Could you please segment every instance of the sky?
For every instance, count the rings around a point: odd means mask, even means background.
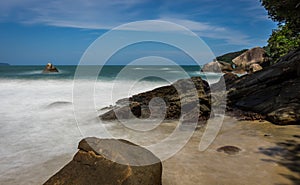
[[[161,21],[168,21],[185,27],[193,32],[203,40],[216,56],[233,51],[260,46],[265,46],[269,36],[277,24],[268,18],[267,13],[258,0],[145,0],[54,0],[50,1],[46,0],[11,0],[7,1],[0,1],[0,63],[4,62],[13,65],[43,65],[50,61],[57,65],[74,65],[78,64],[82,56],[89,46],[99,37],[107,33],[112,29],[121,25],[136,21],[154,20]],[[142,53],[146,54],[168,53],[163,57],[173,57],[178,49],[160,44],[148,44],[131,47],[131,53]],[[145,26],[144,31],[163,32],[173,31],[170,26]],[[130,53],[130,49],[124,54],[119,54],[120,57],[114,57],[115,61],[111,64],[121,64],[126,55]],[[183,59],[178,63],[183,64],[190,64]],[[129,33],[137,30],[125,30]]]

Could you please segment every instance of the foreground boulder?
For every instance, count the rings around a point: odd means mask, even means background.
[[[48,63],[45,68],[44,67],[43,73],[50,73],[55,72],[59,72],[57,68],[51,63]]]
[[[249,72],[250,68],[251,65],[253,64],[257,64],[260,66],[265,67],[269,65],[269,56],[268,58],[266,52],[263,48],[257,47],[255,47],[245,52],[239,56],[233,59],[232,61],[235,65],[235,71],[239,72],[240,73],[245,72]],[[256,71],[259,67],[256,65],[256,66]]]
[[[210,98],[208,94],[209,86],[207,82],[201,79],[201,77],[193,77],[190,79],[183,79],[177,81],[171,85],[160,87],[153,90],[138,94],[133,96],[128,99],[118,101],[119,107],[109,111],[99,117],[103,120],[126,119],[130,119],[135,117],[140,118],[159,117],[163,116],[163,119],[167,119],[170,120],[174,119],[178,119],[182,116],[184,118],[183,122],[205,121],[209,118],[210,114]]]
[[[244,111],[250,111],[264,115],[267,119],[273,123],[282,125],[293,124],[300,124],[300,49],[292,52],[281,58],[279,62],[269,67],[263,69],[252,74],[246,75],[235,80],[234,83],[227,84],[227,89],[229,89],[228,98],[229,102],[229,106],[238,108]]]
[[[100,139],[93,137],[92,137],[81,140],[78,146],[79,150],[74,157],[73,160],[64,167],[57,173],[44,183],[44,185],[69,185],[73,184],[80,185],[131,185],[161,185],[162,167],[160,160],[149,151],[126,140],[106,139]],[[118,161],[115,162],[110,160],[111,157]],[[111,156],[107,158],[106,156]]]

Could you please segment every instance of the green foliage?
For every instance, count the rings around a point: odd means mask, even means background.
[[[295,49],[300,46],[300,0],[260,0],[267,11],[269,16],[272,20],[277,21],[279,26],[278,29],[274,30],[268,41],[268,49],[267,51],[272,58],[274,62],[278,61],[279,57],[280,57],[286,54],[290,51]]]
[[[260,0],[265,8],[268,12],[268,14],[272,20],[277,21],[281,24],[282,23],[284,23],[289,24],[289,28],[294,31],[296,32],[300,32],[300,1],[298,0]]]
[[[232,64],[232,60],[243,53],[249,49],[243,49],[243,50],[235,52],[228,53],[221,56],[216,57],[217,61],[221,61],[226,62]]]
[[[298,33],[294,33],[294,31],[287,25],[280,25],[278,29],[274,30],[268,41],[268,46],[270,55],[276,63],[279,58],[280,57],[288,53],[288,52],[297,48],[300,47],[300,34]]]

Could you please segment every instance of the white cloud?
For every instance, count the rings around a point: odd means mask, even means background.
[[[246,45],[250,44],[249,38],[247,35],[243,34],[236,30],[232,30],[228,28],[215,25],[207,23],[205,23],[194,21],[183,19],[173,19],[163,18],[163,20],[165,20],[173,22],[186,27],[194,32],[201,37],[205,37],[215,39],[220,39],[224,40],[228,43],[238,45]]]
[[[241,33],[237,30],[233,30],[206,22],[200,22],[192,20],[185,16],[173,12],[173,16],[160,17],[165,12],[157,12],[149,18],[149,14],[146,14],[137,6],[144,5],[151,0],[118,0],[110,1],[102,0],[98,1],[90,0],[56,0],[52,1],[40,0],[11,0],[0,2],[2,20],[6,17],[12,17],[17,21],[27,24],[43,24],[52,26],[91,29],[110,29],[121,24],[146,19],[166,20],[186,27],[196,33],[201,37],[205,37],[215,39],[220,39],[230,44],[243,45],[249,44],[248,36]],[[177,31],[172,27],[156,27],[144,24],[144,31]],[[126,27],[129,29],[135,30],[135,28]]]

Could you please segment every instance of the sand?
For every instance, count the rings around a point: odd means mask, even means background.
[[[172,157],[163,162],[163,174],[162,179],[163,185],[249,185],[257,184],[266,185],[282,184],[287,185],[299,184],[300,175],[299,174],[299,152],[296,148],[297,146],[299,150],[300,138],[300,126],[276,126],[266,121],[262,122],[238,121],[232,118],[226,117],[222,128],[217,137],[212,144],[206,151],[202,152],[198,150],[199,143],[204,129],[197,130],[183,149]],[[8,176],[15,176],[15,178],[9,178],[1,177],[0,184],[41,184],[71,160],[75,153],[68,153],[64,155],[52,157],[45,161],[26,170],[15,172]],[[242,149],[237,155],[229,155],[222,152],[216,152],[217,148],[221,147],[227,145],[231,145],[236,146]],[[172,122],[164,124],[165,130],[170,130],[177,123]]]
[[[227,118],[219,135],[209,148],[203,152],[197,151],[202,132],[195,132],[192,138],[186,146],[178,153],[173,157],[163,163],[164,168],[163,175],[163,185],[241,185],[248,185],[259,184],[264,185],[287,184],[299,184],[300,180],[299,172],[293,172],[287,165],[279,164],[282,162],[291,162],[297,168],[297,164],[292,161],[287,161],[288,156],[284,156],[287,152],[287,146],[279,146],[278,142],[292,142],[297,143],[299,149],[300,139],[295,135],[300,134],[300,126],[275,126],[268,122],[259,122],[239,121]],[[239,147],[243,150],[236,155],[229,155],[222,152],[216,152],[217,148],[227,145],[231,145]],[[291,155],[298,155],[293,150]]]

